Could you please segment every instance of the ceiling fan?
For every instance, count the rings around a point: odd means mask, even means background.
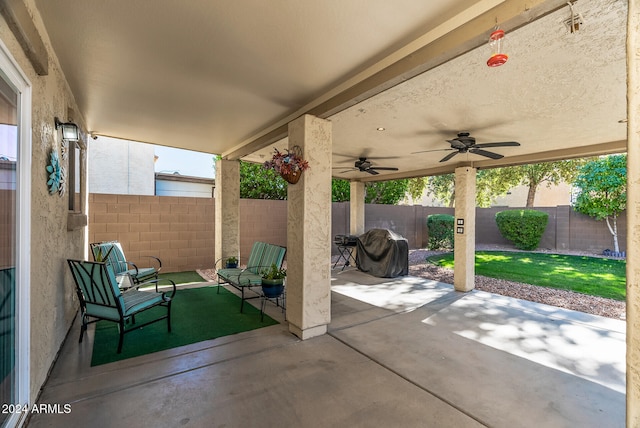
[[[504,142],[496,142],[476,144],[476,139],[470,136],[470,132],[459,132],[456,138],[446,141],[450,143],[451,148],[447,149],[426,150],[422,151],[414,152],[412,154],[437,151],[454,151],[439,161],[444,163],[460,153],[472,153],[494,159],[499,159],[504,157],[503,155],[484,150],[484,148],[495,147],[520,146],[520,143],[514,141]]]
[[[359,157],[359,160],[355,161],[354,167],[338,167],[335,169],[348,169],[342,173],[359,170],[361,172],[366,172],[373,175],[378,175],[380,170],[394,171],[398,171],[398,168],[394,167],[381,167],[375,166],[365,157]]]

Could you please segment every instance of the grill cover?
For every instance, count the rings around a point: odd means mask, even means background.
[[[357,244],[356,264],[358,269],[377,277],[385,277],[390,278],[399,276],[408,275],[408,243],[407,239],[387,229],[372,229],[358,237]]]

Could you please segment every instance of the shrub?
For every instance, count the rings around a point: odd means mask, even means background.
[[[446,249],[452,249],[454,246],[454,216],[446,214],[436,214],[427,216],[428,237],[429,235],[428,246],[429,250]]]
[[[533,250],[537,248],[544,232],[548,221],[548,213],[534,210],[508,210],[496,213],[496,222],[499,230],[502,236],[510,241],[518,248],[524,250]]]

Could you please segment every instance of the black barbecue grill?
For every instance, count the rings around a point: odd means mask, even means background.
[[[356,235],[336,235],[334,238],[334,243],[338,246],[342,246],[353,247],[357,246],[357,242],[358,236]]]
[[[351,249],[357,246],[358,235],[335,235],[334,239],[334,243],[337,247],[339,252],[339,256],[333,266],[334,269],[341,260],[345,262],[344,263],[342,269],[343,271],[345,267],[350,265],[350,261],[356,262]]]

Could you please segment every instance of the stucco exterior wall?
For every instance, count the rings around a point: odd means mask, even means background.
[[[85,229],[67,231],[68,198],[49,194],[46,183],[47,177],[45,168],[49,160],[49,151],[60,144],[59,135],[54,126],[54,117],[68,119],[68,109],[78,110],[49,42],[48,37],[32,0],[25,1],[50,55],[48,76],[38,76],[4,19],[0,16],[0,38],[32,85],[32,142],[31,177],[32,183],[31,206],[31,242],[25,244],[30,245],[31,261],[30,283],[31,291],[30,295],[31,327],[30,365],[31,369],[30,386],[31,397],[35,399],[73,320],[78,308],[72,279],[65,258],[82,258],[84,254],[84,243]],[[77,115],[72,119],[83,129],[83,119]]]
[[[564,182],[557,185],[552,185],[547,187],[544,183],[538,187],[534,202],[534,207],[553,207],[561,205],[567,205],[571,203],[571,194],[572,188],[570,184]],[[520,185],[515,187],[510,190],[508,195],[496,198],[492,206],[522,207],[526,205],[528,193],[528,187]]]
[[[88,143],[89,149],[88,163],[89,189],[90,193],[133,195],[155,195],[154,150],[154,145],[100,136],[96,140],[90,139]]]

